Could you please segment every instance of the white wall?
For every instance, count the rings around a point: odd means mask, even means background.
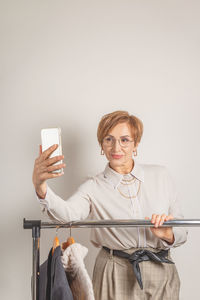
[[[199,191],[200,146],[199,137],[200,117],[199,119],[200,101],[199,77],[200,63],[199,57],[200,49],[200,21],[199,14],[200,4],[198,0],[182,1],[131,0],[99,1],[79,0],[69,1],[33,0],[0,0],[0,54],[1,148],[1,235],[0,256],[1,266],[0,279],[1,299],[30,300],[30,280],[32,264],[32,248],[31,231],[22,229],[22,218],[38,219],[42,217],[34,193],[32,182],[32,173],[34,161],[38,154],[41,128],[57,126],[62,127],[63,149],[67,166],[64,177],[49,182],[50,186],[63,198],[67,198],[78,186],[88,174],[95,174],[103,169],[106,162],[100,153],[96,138],[96,129],[101,116],[109,112],[119,109],[127,110],[141,118],[144,123],[144,135],[139,150],[139,162],[167,165],[175,179],[182,203],[183,211],[186,218],[200,218]],[[200,263],[198,259],[200,240],[199,228],[194,228],[189,231],[188,243],[173,251],[172,255],[176,261],[182,284],[180,300],[197,299],[199,292],[199,273]],[[91,275],[96,250],[90,245],[88,231],[84,229],[76,229],[72,231],[76,239],[89,248],[89,254],[86,261],[88,269]],[[41,240],[41,262],[46,258],[55,234],[55,230],[43,230]],[[61,240],[66,240],[69,230],[60,230],[59,235]]]

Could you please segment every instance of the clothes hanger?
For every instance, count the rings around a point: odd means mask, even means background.
[[[69,246],[75,243],[75,241],[71,234],[71,227],[72,223],[70,223],[70,235],[67,240],[67,241],[62,243],[62,249],[64,250]]]
[[[59,225],[58,227],[57,225],[56,230],[56,235],[53,242],[52,255],[53,255],[55,250],[60,244],[57,234],[58,234]]]

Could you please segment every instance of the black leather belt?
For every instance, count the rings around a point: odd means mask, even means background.
[[[173,262],[166,258],[166,257],[168,254],[168,250],[162,250],[156,253],[149,250],[142,249],[138,250],[137,250],[131,254],[126,253],[120,250],[112,250],[106,247],[103,246],[103,249],[110,253],[112,251],[112,254],[119,257],[128,259],[131,264],[133,268],[133,271],[139,284],[141,289],[143,289],[143,285],[141,275],[139,264],[140,262],[144,261],[148,261],[150,260],[158,263],[165,263],[174,264],[174,262]]]

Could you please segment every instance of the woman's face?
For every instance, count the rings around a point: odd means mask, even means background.
[[[133,151],[135,151],[137,147],[137,144],[135,147],[132,134],[130,126],[128,123],[118,123],[114,128],[109,131],[108,135],[104,138],[102,146],[102,148],[109,162],[111,167],[114,169],[119,167],[128,166],[133,163],[132,162],[132,157]]]

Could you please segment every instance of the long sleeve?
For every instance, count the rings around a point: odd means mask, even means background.
[[[42,212],[47,216],[54,221],[64,222],[68,222],[78,220],[82,220],[87,218],[90,212],[91,205],[90,196],[90,192],[91,180],[88,180],[80,186],[76,192],[72,196],[66,200],[63,199],[54,193],[52,189],[47,185],[47,191],[45,199],[40,199],[37,197],[39,201],[41,208]]]
[[[153,214],[172,214],[175,219],[183,218],[179,205],[176,190],[172,180],[166,168],[162,166],[154,165],[142,165],[135,162],[132,172],[129,174],[131,182],[127,176],[117,173],[107,165],[104,171],[89,179],[79,187],[75,193],[65,201],[56,194],[48,187],[45,199],[39,199],[43,213],[54,221],[65,222],[83,220],[88,217],[92,220],[123,219],[140,219]],[[112,249],[122,250],[137,247],[150,247],[160,249],[167,249],[181,245],[187,240],[187,230],[182,227],[173,227],[175,242],[171,245],[154,235],[148,227],[145,231],[143,228],[117,228],[91,228],[91,242],[97,247],[105,246]]]
[[[175,185],[170,175],[166,169],[166,185],[168,189],[169,195],[169,202],[170,204],[168,214],[173,216],[175,220],[176,219],[183,219],[184,217],[181,211],[181,209],[178,197],[177,191],[175,187]],[[167,248],[174,248],[179,246],[186,242],[188,233],[188,231],[186,228],[182,227],[174,227],[172,228],[174,235],[174,239],[175,237],[174,243],[170,245],[166,241],[162,240],[163,245]]]

